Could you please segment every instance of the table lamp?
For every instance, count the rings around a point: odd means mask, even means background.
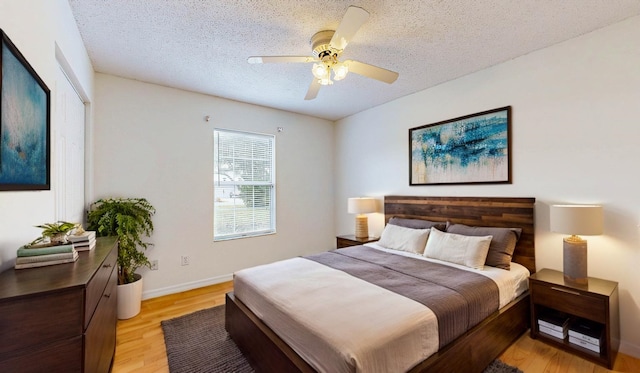
[[[368,198],[359,197],[355,198],[348,198],[348,212],[352,214],[356,214],[355,229],[355,238],[365,238],[369,236],[368,225],[368,217],[364,214],[375,212],[376,210],[376,200],[373,198]]]
[[[553,232],[569,234],[572,236],[563,238],[563,265],[564,279],[569,282],[577,284],[588,284],[587,267],[587,241],[577,235],[600,235],[603,231],[603,211],[602,206],[596,205],[552,205],[550,211],[550,227]]]

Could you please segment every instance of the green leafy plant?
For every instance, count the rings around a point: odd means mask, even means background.
[[[144,198],[109,198],[107,199],[100,199],[91,204],[88,214],[88,230],[95,230],[97,236],[117,236],[119,240],[119,246],[117,262],[118,266],[118,284],[125,284],[134,282],[134,272],[141,267],[150,267],[150,263],[144,252],[138,249],[145,250],[154,244],[143,241],[143,237],[149,237],[154,229],[152,218],[156,211],[154,207]]]
[[[79,223],[74,223],[62,221],[60,221],[53,223],[48,223],[36,226],[38,228],[42,228],[42,235],[38,238],[30,243],[30,245],[37,244],[43,242],[45,238],[49,238],[51,244],[62,244],[66,242],[66,237],[69,232],[79,226]]]

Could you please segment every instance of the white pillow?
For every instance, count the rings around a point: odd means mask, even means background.
[[[382,233],[380,239],[377,243],[385,248],[410,252],[420,254],[424,252],[427,239],[429,235],[430,229],[415,229],[403,227],[391,224],[387,224]]]
[[[428,239],[424,253],[425,257],[437,259],[466,266],[475,269],[483,269],[489,248],[492,239],[492,235],[484,236],[466,236],[457,234],[442,232],[433,227]]]

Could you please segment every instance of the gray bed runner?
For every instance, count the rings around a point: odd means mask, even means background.
[[[499,306],[499,290],[494,281],[479,274],[422,260],[392,254],[363,246],[356,246],[307,256],[305,258],[342,271],[366,281],[409,298],[426,306],[434,312],[438,320],[439,340],[440,347],[444,346],[497,310]]]

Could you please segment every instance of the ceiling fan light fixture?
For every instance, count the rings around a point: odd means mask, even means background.
[[[312,68],[312,72],[315,77],[321,80],[327,78],[325,79],[329,79],[329,77],[330,71],[328,66],[327,66],[323,63],[315,63]]]
[[[318,83],[325,86],[328,85],[332,85],[333,83],[329,76],[327,76],[323,78],[319,78]]]
[[[342,20],[336,29],[319,31],[311,37],[310,43],[313,51],[313,57],[305,56],[253,56],[248,58],[248,63],[312,63],[312,71],[313,77],[304,100],[311,100],[315,99],[321,86],[332,85],[334,81],[343,80],[349,72],[390,84],[397,80],[399,73],[353,60],[339,61],[339,58],[352,38],[368,18],[370,14],[365,10],[356,6],[349,6]]]
[[[348,67],[346,64],[342,63],[337,63],[332,67],[334,75],[333,78],[337,81],[344,79],[348,73]]]

